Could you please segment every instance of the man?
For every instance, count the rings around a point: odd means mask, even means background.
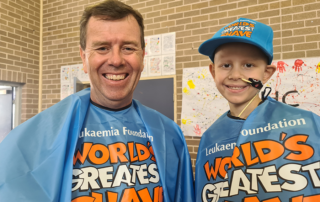
[[[89,74],[91,89],[82,91],[69,97],[17,127],[0,145],[0,196],[1,202],[18,201],[42,201],[84,202],[151,201],[193,201],[193,180],[190,159],[185,141],[180,129],[173,121],[153,110],[142,106],[139,102],[132,100],[134,90],[139,80],[143,67],[144,48],[143,21],[141,14],[119,1],[109,0],[88,8],[84,11],[80,24],[80,53],[83,63],[85,72]]]

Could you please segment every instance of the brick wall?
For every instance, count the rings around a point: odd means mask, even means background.
[[[129,0],[124,2],[139,10],[145,18],[145,36],[172,32],[176,32],[176,40],[177,46],[176,57],[178,104],[178,122],[180,125],[180,120],[182,101],[182,72],[183,68],[206,66],[210,63],[209,59],[199,54],[197,50],[200,44],[205,40],[211,38],[213,34],[223,26],[230,22],[235,20],[240,17],[245,17],[260,21],[269,25],[274,29],[274,59],[285,59],[301,57],[315,57],[320,56],[320,0],[213,0],[209,1],[193,0]],[[98,0],[44,0],[44,54],[43,109],[44,109],[58,102],[60,95],[60,66],[81,63],[79,55],[79,20],[82,12],[85,6],[98,2]],[[198,150],[199,138],[186,137],[188,146],[194,166],[196,155]]]
[[[0,81],[8,81],[23,84],[22,95],[22,108],[21,121],[23,122],[35,115],[38,111],[38,95],[39,61],[39,21],[40,11],[39,0],[1,0],[0,3]]]

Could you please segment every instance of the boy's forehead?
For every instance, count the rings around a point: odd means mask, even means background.
[[[234,43],[227,43],[222,45],[217,48],[214,54],[214,58],[216,58],[218,56],[219,58],[223,57],[227,57],[232,54],[236,54],[243,57],[246,57],[254,59],[263,59],[267,61],[267,57],[263,52],[262,50],[261,50],[257,47],[253,45],[245,43],[236,42]]]

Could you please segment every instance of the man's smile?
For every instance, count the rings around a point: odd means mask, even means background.
[[[115,80],[113,81],[123,80],[129,75],[127,74],[103,74],[103,76],[109,80]]]

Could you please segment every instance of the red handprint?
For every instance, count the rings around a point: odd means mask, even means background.
[[[285,66],[290,66],[283,61],[278,61],[277,64],[277,70],[281,73],[285,72],[286,70],[285,71]]]
[[[194,133],[199,136],[201,135],[201,129],[197,123],[195,127],[194,125]]]
[[[293,67],[292,65],[292,69],[295,69],[296,73],[298,70],[298,72],[302,71],[302,65],[307,66],[303,61],[304,60],[299,59],[295,60],[294,65]]]

